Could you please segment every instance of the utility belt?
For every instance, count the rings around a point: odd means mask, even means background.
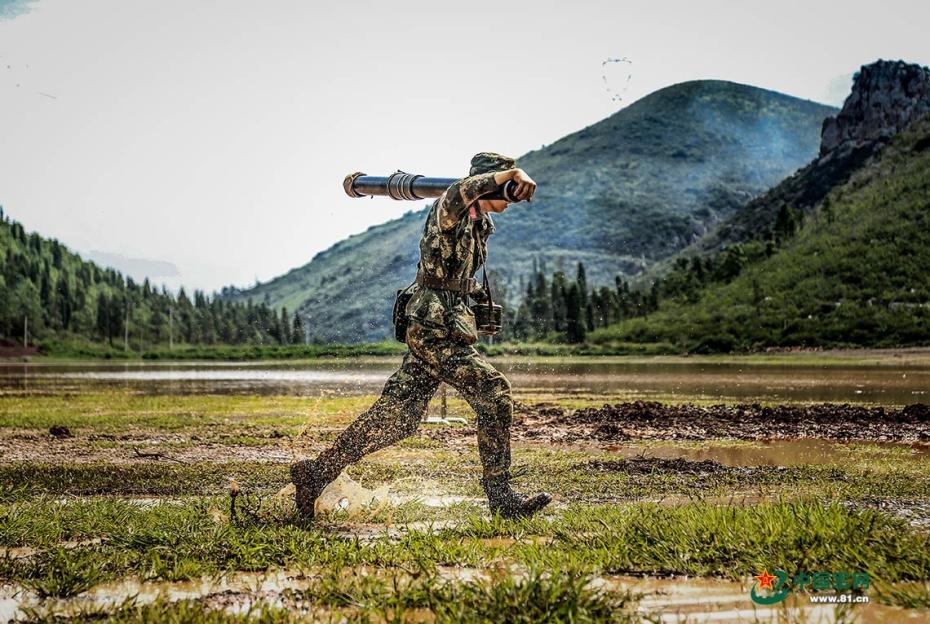
[[[485,270],[483,276],[483,289],[484,301],[470,305],[469,307],[474,316],[474,324],[471,328],[472,337],[468,344],[478,339],[476,334],[493,336],[502,329],[502,306],[493,302],[489,282]],[[436,277],[418,271],[415,282],[421,287],[457,293],[462,296],[473,295],[479,291],[477,280],[473,278],[465,278],[461,279]],[[397,292],[392,314],[395,332],[395,338],[404,343],[408,321],[405,310],[412,294],[409,288]],[[468,332],[463,330],[463,334]]]
[[[469,295],[477,291],[478,287],[476,278],[465,278],[461,279],[451,278],[442,278],[423,273],[418,271],[415,282],[423,287],[439,290],[454,292],[463,295]]]
[[[502,306],[493,302],[492,295],[486,269],[482,269],[482,288],[484,301],[474,303],[469,306],[475,317],[476,328],[478,334],[492,336],[498,333],[502,327]],[[465,295],[472,295],[478,292],[477,280],[473,278],[456,279],[450,278],[438,278],[418,271],[416,281],[420,286],[453,292]]]

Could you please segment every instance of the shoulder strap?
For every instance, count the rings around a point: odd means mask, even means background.
[[[487,305],[490,312],[493,305],[493,300],[489,280],[487,276],[486,264],[482,269],[483,273],[482,280],[482,287],[487,295]]]

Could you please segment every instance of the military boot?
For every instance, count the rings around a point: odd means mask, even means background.
[[[490,479],[482,479],[481,484],[488,498],[491,513],[507,518],[529,517],[542,509],[551,502],[552,498],[548,493],[541,493],[531,497],[525,497],[513,491],[509,482],[509,474],[504,476]]]
[[[291,479],[295,486],[295,502],[299,513],[308,518],[314,518],[314,503],[325,487],[335,479],[331,470],[321,465],[318,459],[312,460],[300,460],[293,464],[290,469]]]

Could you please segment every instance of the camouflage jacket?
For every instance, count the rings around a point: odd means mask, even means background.
[[[493,172],[467,177],[453,184],[433,204],[427,216],[420,242],[420,259],[417,270],[434,277],[462,279],[474,277],[487,258],[487,240],[494,231],[493,221],[489,215],[471,207],[480,197],[498,189]],[[450,327],[463,322],[468,323],[468,318],[459,317],[472,314],[459,294],[422,287],[415,284],[410,287],[413,295],[406,309],[407,315],[430,327]]]

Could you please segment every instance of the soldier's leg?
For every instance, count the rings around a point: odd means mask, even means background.
[[[448,337],[448,330],[444,328],[432,328],[418,322],[412,322],[408,331],[407,340],[411,353],[430,369],[433,376],[441,379],[457,389],[476,412],[477,420],[479,453],[484,469],[484,478],[505,475],[510,468],[510,429],[512,418],[512,403],[510,382],[470,346],[454,341]]]
[[[331,466],[337,476],[347,466],[359,460],[364,456],[388,446],[414,434],[427,409],[428,404],[439,385],[439,380],[421,363],[408,353],[405,357],[401,367],[387,381],[378,400],[343,431],[329,448],[319,455],[318,461]]]
[[[525,497],[513,491],[509,483],[511,458],[510,443],[510,431],[513,407],[510,384],[507,379],[471,347],[460,347],[444,363],[441,377],[455,387],[476,411],[478,423],[478,445],[484,473],[481,483],[487,495],[491,511],[509,517],[529,516],[541,510],[552,500],[548,494],[541,493],[531,497]]]
[[[407,335],[411,352],[429,366],[434,375],[456,388],[476,412],[477,420],[479,453],[483,467],[482,485],[487,495],[492,512],[511,517],[532,515],[551,502],[551,497],[545,493],[527,498],[514,492],[509,485],[509,470],[511,461],[510,436],[513,409],[510,382],[470,346],[458,343],[444,336],[448,333],[432,332],[414,322]]]
[[[428,403],[438,387],[439,381],[425,366],[408,352],[399,370],[388,379],[378,400],[342,432],[330,447],[326,448],[315,460],[303,460],[291,465],[291,477],[296,487],[295,501],[300,512],[309,517],[313,517],[315,501],[324,488],[338,476],[346,466],[359,460],[365,455],[385,447],[413,434],[427,408]]]
[[[510,381],[470,346],[461,346],[454,350],[441,369],[440,377],[456,389],[475,411],[477,419],[479,457],[482,463],[484,480],[507,476],[511,463],[510,434],[513,410]]]

